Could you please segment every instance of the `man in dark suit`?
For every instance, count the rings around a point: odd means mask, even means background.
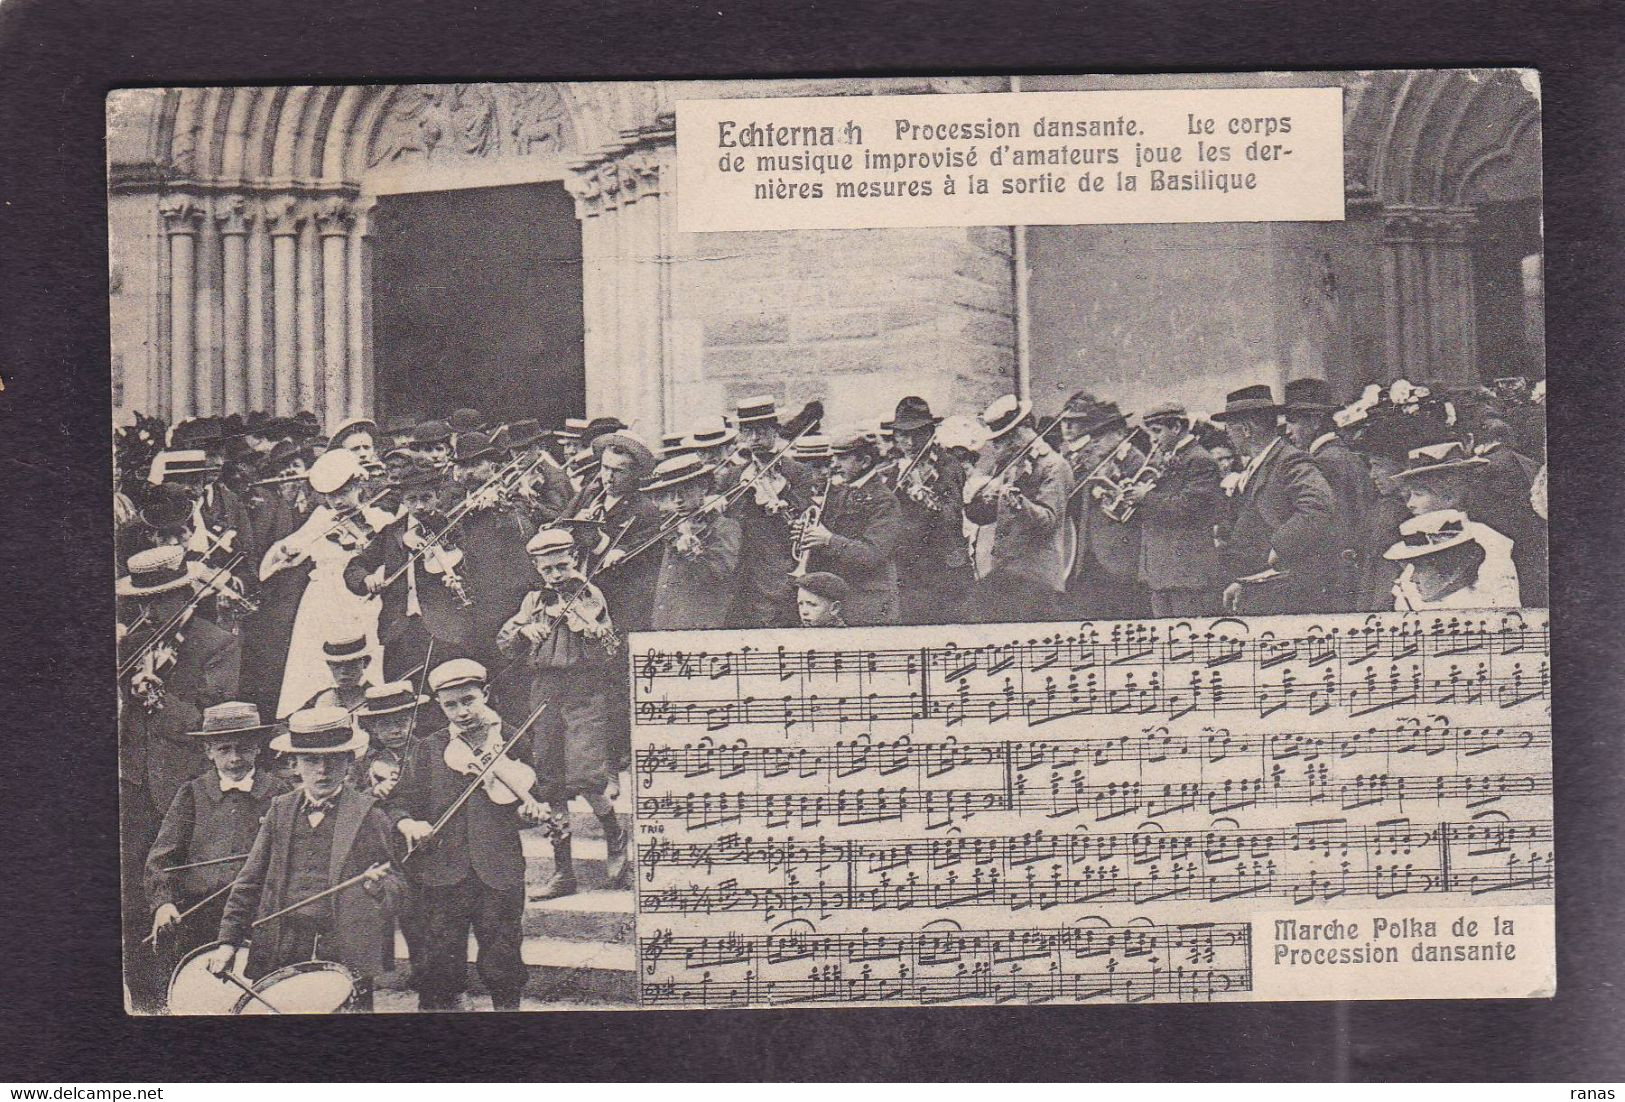
[[[787,627],[797,623],[795,592],[790,580],[795,559],[789,526],[810,503],[818,476],[794,456],[784,456],[737,499],[730,513],[741,525],[740,571],[737,594],[728,620],[732,627]],[[725,466],[718,474],[717,491],[725,493],[741,480],[753,478],[784,447],[775,399],[767,395],[742,399],[735,408],[742,462]]]
[[[1103,486],[1076,487],[1068,509],[1076,532],[1076,551],[1067,590],[1076,614],[1085,618],[1125,619],[1146,616],[1150,610],[1149,596],[1139,577],[1142,534],[1140,518],[1131,515],[1126,521],[1115,520],[1102,511],[1103,497],[1109,495]],[[1066,456],[1076,481],[1086,478],[1104,463],[1103,476],[1120,481],[1133,477],[1146,455],[1134,441],[1122,447],[1131,434],[1127,418],[1113,401],[1097,402],[1081,394],[1070,399],[1062,414],[1062,431]]]
[[[398,855],[388,818],[373,798],[346,784],[355,754],[366,742],[343,709],[323,707],[292,713],[287,732],[272,740],[272,749],[293,756],[301,788],[274,798],[228,897],[217,937],[222,944],[206,958],[206,967],[217,973],[229,968],[244,945],[249,946],[244,973],[250,980],[318,955],[345,965],[359,976],[358,1009],[372,1010],[372,979],[393,966],[394,917],[404,894],[404,883],[392,867]],[[317,895],[353,877],[364,877],[357,884],[321,898]],[[255,923],[304,900],[311,902],[256,928]]]
[[[1221,512],[1223,497],[1219,465],[1190,432],[1190,420],[1184,406],[1174,401],[1153,405],[1143,417],[1152,441],[1152,464],[1159,472],[1154,482],[1141,483],[1129,490],[1141,528],[1139,577],[1150,590],[1152,614],[1157,617],[1216,616],[1221,610],[1222,571],[1211,533]]]
[[[502,661],[495,643],[497,632],[523,599],[534,575],[525,547],[530,534],[529,522],[520,510],[497,500],[490,487],[500,456],[483,433],[471,430],[458,435],[453,465],[455,484],[464,495],[477,495],[472,507],[464,513],[452,536],[464,555],[459,571],[471,597],[469,642],[457,657],[471,657],[493,668]],[[522,706],[523,691],[506,691],[519,682],[505,683],[498,699],[505,716],[513,720]],[[461,501],[449,505],[448,512],[458,510]]]
[[[440,551],[421,550],[428,540],[442,532],[447,522],[439,509],[444,479],[437,468],[424,464],[410,467],[397,482],[403,511],[344,566],[346,587],[359,596],[379,595],[381,602],[377,637],[383,648],[384,680],[413,676],[428,657],[431,639],[436,642],[435,653],[444,658],[469,654],[476,645],[472,605],[463,605],[458,586],[471,603],[474,598],[463,577],[462,554],[455,546],[454,533],[439,540]],[[431,563],[444,567],[439,573],[430,571]]]
[[[1325,380],[1307,378],[1290,381],[1285,387],[1284,428],[1286,438],[1296,447],[1308,453],[1332,491],[1335,505],[1334,538],[1338,558],[1328,582],[1325,611],[1339,612],[1356,611],[1361,608],[1369,514],[1375,506],[1375,489],[1366,460],[1339,437],[1331,416],[1338,404]]]
[[[946,623],[974,579],[963,531],[964,467],[935,443],[935,430],[940,421],[923,398],[907,395],[896,406],[893,424],[894,438],[899,446],[897,495],[902,523],[896,554],[901,623],[913,624]]]
[[[1225,607],[1244,614],[1308,613],[1324,608],[1327,578],[1336,559],[1333,492],[1308,455],[1280,436],[1276,428],[1280,410],[1267,385],[1252,385],[1228,394],[1225,409],[1213,416],[1224,425],[1246,465],[1237,494],[1235,520],[1219,551],[1231,581],[1224,591]]]
[[[480,947],[476,966],[497,1010],[517,1010],[528,971],[521,955],[526,868],[519,831],[548,817],[534,783],[513,802],[499,803],[481,791],[473,794],[433,839],[432,846],[413,858],[410,873],[416,896],[414,976],[421,1010],[456,1010],[467,985],[467,945],[471,930]],[[433,824],[460,796],[472,778],[447,764],[449,743],[456,739],[475,755],[496,753],[517,733],[486,703],[486,668],[471,660],[459,659],[438,665],[429,675],[429,687],[449,725],[416,741],[410,747],[399,780],[386,805],[388,816],[407,843],[418,844],[430,839]],[[508,754],[521,761],[527,756],[521,745]]]
[[[807,564],[808,572],[832,572],[847,582],[849,596],[842,602],[845,621],[854,626],[898,623],[899,612],[897,571],[894,557],[902,531],[902,514],[892,489],[879,477],[880,458],[874,441],[863,433],[851,433],[834,442],[832,450],[840,478],[833,480],[819,522],[799,527],[799,538],[810,551]]]

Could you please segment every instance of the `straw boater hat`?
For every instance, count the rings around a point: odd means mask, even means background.
[[[656,492],[691,482],[709,476],[715,468],[696,454],[686,453],[663,460],[654,469],[643,489],[647,492]]]
[[[719,417],[702,424],[684,437],[681,445],[684,450],[700,451],[723,447],[734,443],[738,437],[737,427],[729,423],[726,419]]]
[[[117,579],[115,587],[116,595],[128,597],[153,596],[185,588],[193,579],[202,577],[200,564],[186,561],[185,549],[177,545],[166,545],[133,553],[127,560],[128,574]]]
[[[351,662],[369,657],[367,640],[364,635],[355,637],[334,639],[323,643],[323,654],[326,661],[332,663]]]
[[[486,684],[488,677],[487,669],[477,661],[465,658],[449,660],[435,667],[428,675],[428,686],[431,693],[468,684]]]
[[[740,399],[735,408],[735,423],[740,426],[755,424],[771,423],[777,426],[778,420],[778,413],[775,399],[770,395],[757,395]]]
[[[366,688],[364,702],[355,714],[362,720],[371,717],[395,714],[411,710],[430,702],[431,698],[425,694],[418,694],[410,681],[402,680],[371,687]]]
[[[1490,460],[1481,456],[1475,456],[1465,444],[1459,441],[1451,440],[1411,449],[1408,454],[1410,466],[1394,475],[1395,479],[1409,479],[1433,474],[1464,471],[1487,465]]]
[[[850,586],[845,580],[835,573],[824,571],[818,571],[794,578],[794,583],[798,588],[812,593],[827,600],[835,602],[844,602],[850,594]]]
[[[809,433],[801,437],[792,447],[791,456],[794,460],[805,463],[829,460],[833,455],[830,439],[825,435],[817,433]]]
[[[1220,422],[1239,414],[1266,413],[1278,413],[1282,407],[1274,401],[1271,389],[1267,384],[1254,384],[1227,393],[1225,407],[1211,415],[1211,420]]]
[[[980,422],[962,414],[946,416],[937,429],[937,443],[945,449],[961,448],[972,452],[979,451],[986,441],[986,429]]]
[[[269,738],[277,731],[279,725],[262,723],[257,706],[249,702],[232,701],[210,706],[204,710],[201,728],[187,733],[192,737],[202,739],[237,737]]]
[[[369,740],[366,734],[353,724],[351,715],[345,708],[323,705],[293,712],[288,718],[286,731],[271,739],[270,750],[292,754],[325,754],[354,753],[366,748]]]
[[[1006,394],[996,399],[985,408],[978,419],[987,432],[989,441],[1000,439],[1018,426],[1032,411],[1031,402],[1019,399],[1014,394]]]
[[[1323,379],[1307,377],[1290,381],[1285,385],[1283,408],[1288,412],[1300,411],[1309,412],[1330,412],[1340,408],[1341,403],[1336,400],[1329,384]]]
[[[307,479],[312,489],[321,493],[336,493],[343,489],[353,480],[364,476],[365,472],[359,458],[347,449],[340,448],[324,453],[316,459],[307,473]]]
[[[1457,510],[1446,509],[1432,511],[1406,520],[1398,527],[1402,539],[1385,550],[1383,557],[1391,561],[1404,561],[1445,552],[1464,545],[1480,543],[1465,514]]]
[[[153,459],[149,469],[148,482],[153,485],[161,485],[171,479],[192,476],[200,476],[221,471],[220,465],[207,463],[207,452],[200,449],[180,449],[159,452]]]

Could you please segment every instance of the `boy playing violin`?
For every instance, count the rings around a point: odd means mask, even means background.
[[[488,703],[486,668],[471,659],[455,659],[434,667],[427,683],[449,726],[411,742],[399,779],[387,803],[388,814],[406,843],[431,847],[412,857],[409,869],[416,892],[412,975],[421,1010],[457,1010],[467,986],[467,946],[470,929],[478,943],[477,969],[491,996],[495,1010],[517,1010],[527,974],[521,955],[523,913],[525,905],[525,862],[519,833],[526,826],[550,820],[532,773],[529,785],[519,780],[517,793],[510,786],[511,771],[499,765],[480,791],[473,793],[436,834],[434,825],[457,801],[482,768],[515,734]],[[516,747],[509,756],[523,760],[525,748]]]
[[[517,611],[501,628],[496,643],[504,655],[529,664],[531,675],[530,708],[551,702],[537,722],[533,751],[552,812],[564,816],[571,797],[582,796],[603,825],[607,851],[606,875],[611,886],[623,886],[627,863],[627,833],[613,809],[611,794],[616,772],[612,760],[613,713],[607,686],[615,682],[610,667],[619,645],[603,594],[578,572],[575,539],[567,530],[546,527],[526,545],[543,585],[527,594]],[[554,837],[555,871],[537,897],[550,900],[577,891],[570,838],[566,835]]]

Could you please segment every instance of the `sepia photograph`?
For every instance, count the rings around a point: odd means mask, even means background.
[[[1551,997],[1556,988],[1540,78],[1529,69],[124,88],[106,98],[118,731],[123,1000],[130,1014],[169,1015]]]

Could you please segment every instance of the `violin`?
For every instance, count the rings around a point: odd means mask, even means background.
[[[942,469],[936,461],[936,444],[930,443],[904,467],[899,476],[897,489],[905,497],[924,508],[933,512],[939,512],[947,506],[937,489],[943,474]]]
[[[531,766],[507,754],[470,746],[463,738],[455,735],[448,739],[443,755],[444,763],[455,772],[468,776],[484,775],[480,782],[483,789],[492,802],[499,805],[509,805],[528,799],[527,794],[537,782],[537,775]]]
[[[440,577],[442,582],[462,607],[471,607],[472,601],[465,583],[456,571],[464,557],[462,549],[446,547],[441,541],[433,539],[425,530],[418,517],[412,516],[402,537],[403,546],[414,555],[421,554],[426,572]]]
[[[672,538],[671,547],[680,555],[689,559],[696,559],[705,552],[704,538],[709,532],[711,524],[702,510],[695,514],[682,517],[678,520]]]
[[[778,471],[763,467],[752,483],[751,487],[755,503],[766,512],[773,515],[781,515],[788,511],[790,507],[786,494],[789,485],[787,477]]]
[[[165,686],[166,672],[178,662],[179,649],[185,638],[183,631],[198,606],[194,601],[144,643],[131,665],[129,686],[131,698],[149,712],[156,712],[164,707],[166,691]]]

